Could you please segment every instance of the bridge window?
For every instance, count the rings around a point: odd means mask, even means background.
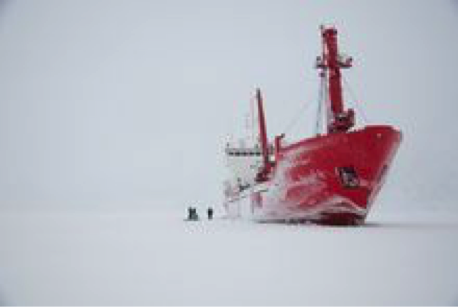
[[[357,188],[359,185],[359,179],[356,171],[354,167],[352,166],[347,166],[343,167],[338,167],[337,169],[340,180],[342,185],[347,188]]]

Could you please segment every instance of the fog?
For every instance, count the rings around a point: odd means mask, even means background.
[[[269,136],[280,135],[304,105],[312,104],[288,135],[289,139],[295,140],[310,136],[314,127],[319,80],[312,64],[320,51],[319,24],[337,25],[341,50],[354,57],[355,67],[344,73],[370,124],[392,124],[403,132],[404,139],[378,206],[395,210],[414,209],[457,210],[457,3],[453,1],[300,1],[61,1],[41,0],[37,1],[2,1],[0,8],[0,210],[12,211],[77,210],[148,210],[155,206],[186,206],[190,204],[220,204],[222,197],[222,182],[226,175],[222,150],[228,135],[243,133],[244,121],[255,87],[260,86],[265,94]]]

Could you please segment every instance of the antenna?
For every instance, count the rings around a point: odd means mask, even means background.
[[[326,76],[328,79],[328,95],[330,99],[329,109],[327,111],[327,128],[329,133],[340,132],[345,132],[354,126],[355,121],[353,109],[344,110],[341,80],[341,68],[350,68],[352,65],[352,58],[338,53],[337,30],[333,27],[327,26],[321,26],[321,31],[323,46],[322,55],[316,58],[316,68],[320,69],[321,77]]]

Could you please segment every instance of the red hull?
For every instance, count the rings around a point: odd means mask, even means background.
[[[305,221],[323,224],[346,225],[357,225],[363,223],[369,210],[383,183],[389,167],[401,141],[401,133],[390,126],[369,126],[360,130],[343,133],[338,133],[307,139],[280,149],[278,153],[277,161],[270,179],[263,184],[264,188],[252,194],[252,203],[257,209],[259,221]]]

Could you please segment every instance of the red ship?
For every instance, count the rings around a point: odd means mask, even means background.
[[[353,109],[345,109],[342,92],[342,69],[351,68],[352,58],[341,55],[338,50],[337,31],[334,27],[321,27],[323,52],[316,60],[316,67],[319,71],[325,97],[322,102],[326,111],[326,132],[288,145],[283,144],[284,135],[276,136],[273,145],[268,140],[261,91],[257,90],[258,125],[259,133],[258,139],[253,146],[233,146],[227,142],[226,152],[228,163],[232,170],[234,180],[226,182],[224,204],[229,215],[241,215],[244,211],[259,221],[306,222],[334,225],[359,225],[363,223],[384,182],[393,159],[401,142],[401,132],[389,125],[369,125],[355,129],[355,114]]]

